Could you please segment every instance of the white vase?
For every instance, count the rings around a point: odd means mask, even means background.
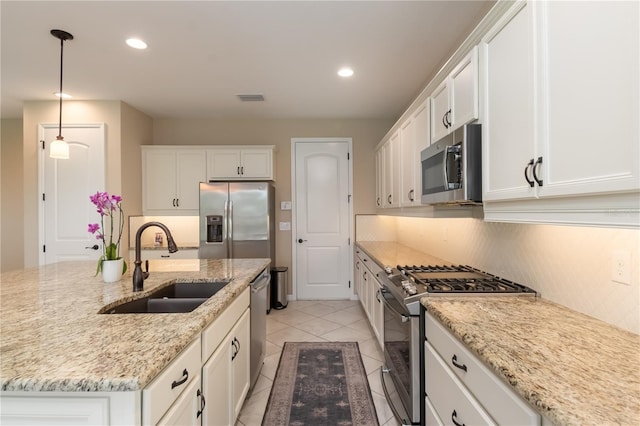
[[[123,264],[124,260],[121,258],[116,260],[104,260],[102,264],[102,276],[105,283],[115,282],[120,280],[122,276],[123,272]]]

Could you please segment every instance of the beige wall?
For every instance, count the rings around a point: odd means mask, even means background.
[[[375,213],[375,157],[374,148],[393,124],[394,120],[349,120],[259,119],[158,119],[154,121],[154,144],[161,145],[276,145],[276,207],[283,201],[291,201],[291,139],[309,137],[350,137],[353,141],[353,197],[355,214],[368,213]],[[276,255],[278,266],[287,266],[291,269],[291,233],[287,231],[277,231],[276,242]],[[276,223],[282,221],[291,221],[291,212],[276,208]]]
[[[141,181],[139,173],[140,156],[138,146],[151,140],[151,119],[119,101],[68,101],[63,104],[63,123],[105,123],[106,139],[106,191],[117,194],[123,193],[124,186],[126,196],[131,198],[132,206],[125,200],[126,214],[141,214],[139,197]],[[28,101],[23,104],[23,137],[24,143],[21,160],[23,168],[23,215],[24,267],[34,266],[38,264],[38,151],[38,123],[56,123],[58,119],[58,102]],[[12,244],[12,240],[7,240],[6,244]],[[129,156],[137,156],[130,160]]]
[[[4,119],[0,125],[0,144],[1,171],[0,182],[1,186],[0,193],[0,272],[23,268],[23,250],[24,246],[23,235],[23,197],[22,178],[23,174],[22,151],[23,142],[22,131],[22,119]]]

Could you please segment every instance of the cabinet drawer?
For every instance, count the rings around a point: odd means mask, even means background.
[[[203,414],[198,411],[202,409],[201,393],[198,391],[202,376],[198,375],[191,382],[166,413],[159,422],[157,426],[178,426],[195,425],[199,424],[198,419]]]
[[[361,249],[357,249],[356,252],[358,257],[362,260],[362,264],[375,276],[382,271],[382,268],[369,256]]]
[[[425,388],[428,398],[432,403],[438,417],[449,424],[449,420],[468,425],[496,425],[493,420],[480,404],[453,373],[428,342],[425,345]]]
[[[503,382],[460,342],[435,319],[428,311],[425,316],[425,332],[427,340],[450,369],[470,391],[499,424],[538,425],[540,421],[539,415],[507,385]]]
[[[143,390],[142,394],[143,424],[156,424],[174,402],[193,380],[200,377],[201,360],[200,355],[200,350],[201,342],[200,338],[196,338],[192,343]]]
[[[428,397],[425,397],[425,425],[432,426],[444,426],[431,402]]]
[[[206,362],[245,311],[250,306],[250,289],[248,286],[236,300],[231,303],[221,314],[221,315],[202,332],[202,360]]]

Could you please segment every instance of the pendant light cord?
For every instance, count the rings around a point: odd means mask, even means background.
[[[60,41],[61,45],[60,54],[60,80],[59,103],[59,133],[57,137],[58,140],[64,140],[61,134],[62,112],[63,80],[63,54],[64,38],[61,38]]]

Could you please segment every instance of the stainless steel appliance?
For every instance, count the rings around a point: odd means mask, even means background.
[[[474,205],[482,202],[482,166],[481,143],[481,124],[468,124],[453,132],[425,149],[421,153],[422,189],[421,204],[445,204]]]
[[[266,351],[266,326],[267,304],[267,290],[269,286],[271,273],[267,267],[250,284],[251,289],[250,302],[250,387],[253,388],[258,378],[260,370],[263,364]]]
[[[200,229],[199,258],[271,258],[271,264],[275,266],[275,191],[272,182],[219,182],[200,183]]]
[[[422,339],[425,331],[421,328],[420,313],[420,299],[426,296],[495,295],[512,296],[536,296],[536,292],[527,287],[465,265],[405,266],[399,265],[395,268],[387,267],[378,276],[383,286],[384,318],[384,364],[381,372],[383,388],[387,399],[397,419],[406,425],[420,424],[424,411],[424,398],[425,392],[423,363],[419,361],[424,358]]]

